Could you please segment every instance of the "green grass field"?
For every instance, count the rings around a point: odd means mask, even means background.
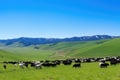
[[[13,46],[1,46],[0,49],[0,60],[4,61],[7,60],[36,60],[53,59],[61,59],[68,58],[85,57],[97,57],[114,56],[120,56],[120,38],[115,39],[102,40],[94,41],[89,41],[79,42],[81,41],[75,42],[62,42],[54,44],[50,44],[34,45],[26,47],[22,47],[16,46],[18,47],[11,45]],[[37,46],[40,49],[34,49],[36,48],[33,48]],[[18,43],[17,45],[19,45]]]
[[[50,56],[52,56],[53,52],[49,50],[45,51],[47,50],[38,50],[28,47],[21,47],[23,48],[15,47],[5,47],[1,49],[4,49],[0,51],[1,55],[2,56],[0,60],[4,61],[13,60],[40,60],[49,59]],[[3,51],[4,50],[6,51]]]
[[[54,67],[46,68],[47,67],[42,67],[42,69],[35,70],[37,69],[31,68],[29,66],[29,69],[26,68],[22,69],[18,67],[16,67],[12,65],[7,65],[7,69],[5,71],[3,68],[2,64],[0,64],[0,80],[120,80],[120,65],[112,66],[107,67],[109,68],[99,68],[98,63],[96,62],[92,63],[83,63],[81,64],[81,68],[76,68],[76,69],[71,66],[73,65],[68,66],[60,65],[56,67],[52,68]]]
[[[17,47],[13,45],[11,46],[1,46],[0,49],[0,61],[16,61],[23,60],[21,61],[34,60],[59,59],[69,58],[80,57],[93,57],[116,56],[120,56],[120,38],[116,39],[106,40],[93,41],[79,42],[63,42],[54,44],[50,44],[38,45],[34,46],[34,45],[26,47],[19,47],[19,44],[17,44],[18,46]],[[0,80],[120,80],[120,64],[115,66],[110,66],[107,68],[102,68],[104,69],[99,68],[98,63],[96,62],[92,63],[82,63],[82,67],[76,69],[71,66],[67,66],[61,65],[54,68],[51,67],[49,68],[42,67],[44,68],[37,70],[33,68],[25,69],[21,69],[18,67],[13,66],[15,65],[7,65],[7,69],[5,71],[3,68],[3,64],[0,63]],[[39,49],[35,49],[36,46],[40,48]]]

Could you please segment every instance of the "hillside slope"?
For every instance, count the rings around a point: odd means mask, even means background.
[[[20,58],[16,55],[15,55],[12,53],[2,50],[0,50],[0,61],[15,60],[18,60]]]
[[[25,47],[4,46],[2,47],[1,45],[0,49],[3,49],[1,50],[0,51],[0,59],[3,60],[12,60],[10,59],[15,60],[15,59],[18,60],[36,60],[53,59],[61,59],[66,58],[83,57],[93,57],[110,56],[120,56],[120,38],[117,38],[115,39],[100,40],[94,41],[83,41],[67,42],[52,43],[48,44],[34,45],[33,45]]]
[[[0,47],[0,49],[1,49],[5,51],[10,53],[6,53],[6,56],[13,55],[15,56],[16,60],[40,60],[49,59],[50,56],[54,54],[52,53],[55,51],[48,50],[34,49],[34,47],[29,47],[31,46],[27,47]],[[12,57],[10,58],[13,60],[14,60]]]
[[[51,57],[56,58],[63,58],[78,57],[94,57],[109,56],[120,56],[120,44],[119,46],[120,42],[120,38],[115,38],[117,39],[102,40],[95,41],[79,42],[64,42],[52,45],[44,45],[40,46],[40,49],[49,50],[56,50],[55,54]]]
[[[88,56],[92,57],[91,56],[95,57],[98,56],[96,57],[103,56],[120,56],[120,38],[116,39],[114,39],[101,44],[89,47],[89,49],[81,53],[78,53],[74,56],[81,56],[90,57]]]

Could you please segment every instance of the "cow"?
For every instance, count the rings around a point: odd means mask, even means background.
[[[111,65],[115,65],[119,63],[119,59],[112,58],[111,60],[110,58],[110,63]]]
[[[75,63],[81,63],[81,60],[77,58],[73,61],[75,61]]]
[[[72,61],[70,60],[64,60],[63,63],[65,65],[71,65]]]
[[[19,62],[20,69],[21,67],[23,69],[25,65],[25,63],[21,62]]]
[[[77,63],[72,66],[76,68],[82,67],[81,66],[81,64],[79,63]]]
[[[106,67],[110,65],[109,64],[104,62],[100,62],[99,64],[100,68],[108,68]]]
[[[34,67],[37,69],[41,69],[42,67],[42,63],[38,63],[37,65],[36,63]]]
[[[42,62],[38,61],[36,61],[32,63],[33,65],[31,66],[37,69],[41,69],[42,67]]]
[[[3,67],[5,70],[7,68],[6,64],[4,64]]]

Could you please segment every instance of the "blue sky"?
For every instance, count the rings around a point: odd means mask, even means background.
[[[36,37],[55,38],[61,38],[77,36],[88,36],[100,34],[102,35],[106,34],[111,35],[120,35],[120,0],[2,0],[0,2],[0,39],[16,38],[21,37]]]

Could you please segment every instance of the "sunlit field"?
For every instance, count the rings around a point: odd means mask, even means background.
[[[120,80],[120,66],[119,64],[115,66],[108,66],[108,68],[101,68],[98,66],[98,62],[94,62],[92,63],[81,63],[81,68],[73,68],[72,65],[66,66],[62,64],[57,66],[58,67],[42,67],[42,69],[38,69],[32,68],[29,66],[29,68],[26,68],[22,69],[18,66],[11,65],[9,64],[8,63],[6,71],[3,67],[3,65],[1,62],[0,67],[0,80]]]

